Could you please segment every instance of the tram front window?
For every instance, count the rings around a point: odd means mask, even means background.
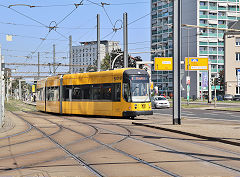
[[[130,78],[130,83],[124,83],[124,97],[127,102],[149,102],[150,100],[150,92],[149,81],[148,77],[132,76]]]
[[[150,101],[149,90],[149,83],[136,83],[132,82],[131,85],[131,90],[132,102],[148,102]]]

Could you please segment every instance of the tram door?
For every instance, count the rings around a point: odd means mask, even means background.
[[[113,104],[112,100],[113,88],[113,84],[111,83],[107,84],[103,84],[102,89],[102,98],[105,106],[102,107],[105,113],[105,115],[109,115],[112,116],[112,106],[113,108],[112,102]]]

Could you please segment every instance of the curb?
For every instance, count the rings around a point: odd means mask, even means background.
[[[36,103],[29,102],[23,101],[23,103],[34,106],[36,106]]]
[[[142,123],[132,122],[132,124],[139,126],[143,126],[151,128],[153,128],[165,131],[181,134],[190,136],[194,137],[208,140],[213,141],[219,142],[232,145],[236,146],[240,146],[240,143],[226,140],[219,138],[206,136],[192,133],[176,130],[167,128],[159,127],[155,126]]]

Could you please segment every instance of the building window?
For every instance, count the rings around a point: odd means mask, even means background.
[[[240,94],[240,87],[236,87],[236,94]]]
[[[236,53],[236,61],[240,61],[240,53]]]
[[[236,37],[236,46],[240,46],[240,38],[238,37]]]
[[[236,71],[236,78],[238,75],[238,69],[240,68],[237,68]]]

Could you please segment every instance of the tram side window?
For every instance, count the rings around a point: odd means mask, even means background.
[[[130,88],[129,83],[123,83],[123,96],[126,101],[128,102],[132,101],[130,99]]]
[[[102,97],[103,95],[102,99],[104,100],[107,100],[112,101],[112,91],[113,87],[112,89],[113,84],[103,84],[102,89]]]
[[[95,100],[100,100],[102,96],[100,95],[102,95],[101,92],[101,87],[103,87],[99,84],[96,84],[92,86],[92,99]]]
[[[50,101],[59,101],[59,91],[58,87],[48,87],[47,90],[47,100]]]
[[[37,100],[40,101],[44,100],[43,95],[43,88],[41,88],[37,90]]]
[[[83,99],[83,91],[81,87],[82,86],[73,86],[72,98],[73,102],[75,100],[79,100]]]
[[[121,84],[119,83],[115,83],[114,86],[114,92],[113,96],[114,94],[113,101],[120,101],[121,91]]]
[[[72,86],[64,86],[63,89],[63,100],[66,101],[71,101],[72,100],[72,96],[71,98],[72,94],[71,96],[72,90]]]
[[[90,95],[91,89],[90,85],[84,85],[82,86],[83,92],[83,99],[85,100],[89,100],[90,99]]]

